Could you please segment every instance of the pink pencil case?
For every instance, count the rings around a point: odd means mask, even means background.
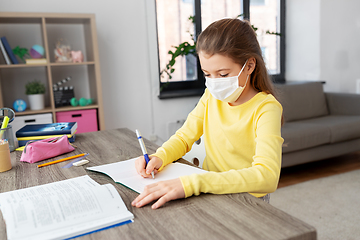
[[[61,137],[57,137],[46,139],[35,141],[28,141],[22,153],[20,161],[26,162],[33,163],[50,158],[66,153],[73,151],[74,147],[70,145],[70,144],[66,135]]]

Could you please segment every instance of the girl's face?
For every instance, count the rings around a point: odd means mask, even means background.
[[[219,78],[237,76],[240,72],[240,71],[243,66],[242,66],[237,63],[236,63],[230,58],[220,54],[215,54],[211,56],[202,52],[199,53],[199,58],[202,70],[205,76],[211,78]],[[246,66],[243,71],[240,75],[238,79],[239,79],[239,86],[244,86],[246,81],[247,76],[246,72]]]

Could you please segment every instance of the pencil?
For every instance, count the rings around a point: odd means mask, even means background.
[[[38,168],[54,164],[65,161],[80,157],[85,155],[88,153],[83,153],[81,154],[80,154],[73,156],[61,159],[46,163],[38,165],[37,166]]]

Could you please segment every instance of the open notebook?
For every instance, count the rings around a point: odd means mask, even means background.
[[[135,162],[136,158],[131,159],[114,163],[86,168],[89,170],[98,172],[103,173],[107,175],[112,178],[115,182],[119,183],[139,193],[143,191],[145,186],[154,183],[161,181],[173,179],[177,178],[181,176],[190,175],[196,173],[203,173],[208,172],[202,169],[185,164],[177,163],[172,163],[166,166],[162,171],[155,175],[155,179],[149,178],[144,178],[137,173],[135,167]]]

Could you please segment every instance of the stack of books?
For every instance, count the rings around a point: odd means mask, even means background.
[[[77,122],[61,122],[59,123],[37,124],[26,125],[20,129],[16,133],[16,137],[18,141],[19,147],[25,146],[28,141],[33,141],[51,138],[56,137],[60,137],[66,134],[70,143],[75,141],[75,135],[77,128]]]

